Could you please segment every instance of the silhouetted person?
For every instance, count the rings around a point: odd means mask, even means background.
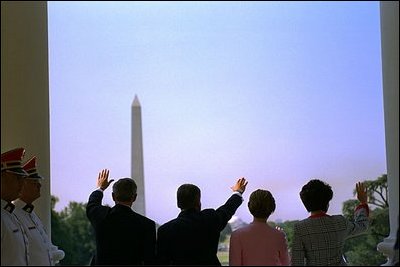
[[[123,178],[117,181],[113,186],[112,198],[115,202],[115,206],[111,208],[102,205],[103,192],[110,184],[113,180],[108,181],[109,171],[105,169],[100,172],[97,183],[99,188],[90,195],[86,210],[87,216],[95,230],[96,240],[96,253],[94,261],[94,265],[133,265],[154,264],[156,240],[155,222],[133,211],[131,207],[137,196],[137,186],[133,179],[129,178]]]
[[[181,185],[178,189],[177,194],[177,204],[181,211],[176,219],[171,220],[158,228],[157,253],[161,264],[180,265],[221,265],[217,257],[217,252],[220,234],[243,201],[242,194],[245,190],[247,183],[244,178],[240,178],[232,189],[234,192],[224,205],[215,210],[211,209],[201,210],[201,194],[200,190],[197,186],[190,184]]]
[[[251,194],[248,204],[248,208],[253,216],[253,222],[246,226],[236,230],[231,234],[229,256],[229,265],[234,266],[262,266],[289,265],[290,263],[288,252],[288,247],[285,234],[281,231],[268,225],[267,221],[270,215],[274,212],[276,207],[274,199],[270,191],[258,189]]]
[[[368,220],[369,210],[367,203],[367,190],[361,182],[356,183],[357,198],[361,202],[356,208],[354,214],[354,222],[347,220],[343,215],[327,215],[329,203],[333,196],[333,192],[330,186],[322,181],[314,179],[305,184],[300,193],[301,199],[307,211],[311,213],[311,216],[295,224],[294,229],[292,248],[292,265],[324,266],[339,265],[346,265],[343,256],[343,248],[345,239],[351,235],[359,234],[367,230],[369,224]]]
[[[49,266],[53,265],[63,257],[63,253],[60,251],[61,255],[53,254],[53,246],[42,222],[35,212],[33,202],[41,197],[41,183],[44,178],[38,173],[36,166],[36,157],[33,157],[23,165],[23,169],[27,172],[28,176],[24,181],[24,185],[19,198],[13,202],[15,204],[16,208],[14,212],[23,226],[27,234],[29,242],[29,265],[36,266]]]
[[[27,173],[22,169],[22,159],[25,153],[25,148],[18,148],[1,154],[1,266],[27,266],[29,263],[29,250],[28,252],[29,242],[26,233],[22,225],[14,214],[15,206],[12,201],[18,198],[22,190]]]

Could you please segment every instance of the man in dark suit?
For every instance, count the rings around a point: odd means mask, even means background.
[[[115,202],[115,206],[111,208],[102,205],[103,192],[114,180],[108,181],[109,171],[105,169],[99,174],[97,182],[99,189],[95,191],[90,195],[86,210],[87,216],[95,230],[96,238],[96,255],[94,261],[94,265],[133,265],[154,264],[156,240],[155,222],[133,211],[131,208],[132,203],[136,200],[137,192],[137,186],[133,179],[125,178],[118,180],[113,186],[113,190],[112,197]]]
[[[158,259],[161,264],[178,265],[221,265],[217,257],[217,252],[220,233],[222,231],[243,201],[242,194],[245,190],[247,183],[245,178],[240,178],[232,188],[233,193],[226,203],[216,210],[212,209],[206,209],[201,211],[201,204],[200,200],[201,194],[200,190],[197,186],[190,184],[184,184],[179,187],[177,193],[177,203],[181,211],[177,218],[170,221],[158,228],[157,247],[157,251]]]

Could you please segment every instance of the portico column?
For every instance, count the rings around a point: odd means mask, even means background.
[[[1,148],[2,152],[18,147],[24,147],[26,150],[25,161],[32,156],[37,156],[39,173],[45,178],[42,183],[41,197],[33,203],[35,207],[35,211],[43,223],[50,238],[51,234],[50,214],[51,210],[50,201],[50,136],[49,113],[49,83],[48,48],[47,1],[1,1]],[[63,252],[53,247],[53,256],[62,259]]]
[[[378,250],[388,257],[388,262],[383,265],[390,265],[394,256],[394,252],[393,248],[396,238],[397,230],[399,226],[399,133],[399,3],[396,1],[380,1],[380,8],[381,34],[382,63],[384,112],[385,128],[386,154],[387,162],[388,192],[390,230],[390,234],[382,243],[378,244]]]
[[[1,145],[2,151],[23,146],[26,150],[24,161],[36,154],[38,162],[38,170],[44,178],[41,190],[41,198],[35,201],[35,211],[41,219],[47,230],[50,234],[50,148],[49,125],[49,109],[48,52],[47,46],[48,42],[47,25],[47,2],[24,2],[2,1],[1,6]]]

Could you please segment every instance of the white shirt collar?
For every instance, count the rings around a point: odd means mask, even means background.
[[[28,203],[26,203],[20,199],[16,199],[18,200],[14,200],[12,203],[17,207],[21,209],[27,204]]]

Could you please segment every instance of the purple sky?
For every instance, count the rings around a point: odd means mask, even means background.
[[[270,190],[276,199],[277,209],[270,219],[295,220],[308,216],[297,193],[310,178],[319,178],[331,184],[334,194],[329,213],[340,213],[343,200],[350,200],[356,181],[374,179],[386,172],[380,45],[379,2],[116,2],[53,2],[49,1],[49,39],[51,122],[51,192],[61,200],[55,208],[60,211],[71,201],[86,202],[91,191],[95,189],[98,171],[108,167],[113,178],[131,177],[131,104],[136,93],[142,106],[146,207],[148,216],[161,224],[177,216],[176,191],[182,183],[194,183],[202,189],[202,207],[218,207],[231,195],[230,188],[240,176],[245,176],[249,182],[244,202],[236,214],[248,223],[252,219],[246,206],[250,193],[259,188]],[[112,205],[110,190],[105,196],[105,203]]]

